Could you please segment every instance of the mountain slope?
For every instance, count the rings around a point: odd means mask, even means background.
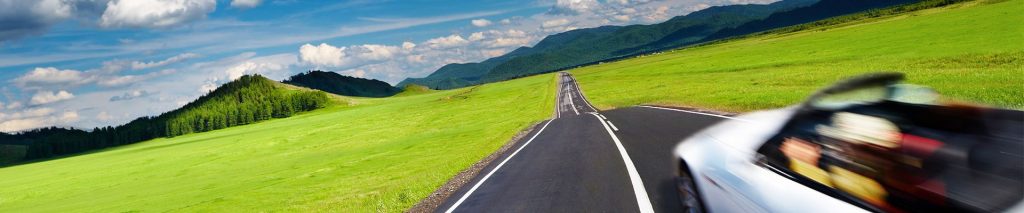
[[[892,0],[876,1],[854,0],[824,0],[810,6],[772,14],[765,19],[749,22],[736,27],[722,30],[701,39],[701,41],[707,41],[759,32],[776,28],[807,23],[828,18],[877,8],[881,8],[915,2],[919,0]]]
[[[24,145],[28,147],[25,159],[37,159],[70,154],[108,147],[134,143],[160,137],[169,137],[198,132],[203,132],[253,123],[274,118],[288,117],[296,113],[325,107],[334,103],[325,92],[289,89],[284,85],[261,76],[246,76],[225,84],[178,109],[167,112],[155,117],[141,117],[121,126],[97,128],[90,132],[73,129],[52,127],[27,131],[12,135],[6,135],[0,138],[0,144],[9,144]]]
[[[548,36],[531,48],[524,47],[504,55],[486,60],[480,63],[448,64],[425,78],[409,78],[400,83],[399,87],[409,83],[414,83],[437,89],[448,89],[501,80],[575,66],[607,59],[670,46],[674,47],[687,42],[694,42],[718,30],[766,17],[774,12],[810,5],[818,0],[787,0],[765,5],[733,5],[712,7],[674,18],[662,23],[651,25],[611,26],[573,30]]]
[[[738,6],[727,9],[716,9],[667,21],[656,25],[638,25],[627,27],[607,38],[591,41],[581,40],[575,45],[569,45],[565,48],[516,58],[496,67],[487,74],[481,82],[492,82],[569,68],[648,52],[674,48],[681,46],[769,30],[775,28],[800,24],[872,9],[913,2],[918,0],[822,0],[806,6],[807,1],[786,0],[768,5]],[[672,31],[667,34],[660,34],[667,31]]]
[[[320,90],[331,93],[346,96],[371,97],[385,97],[397,94],[401,90],[383,81],[346,76],[333,72],[328,72],[316,70],[298,74],[293,76],[281,83]]]
[[[482,78],[496,66],[519,57],[566,47],[573,44],[568,43],[584,37],[597,37],[609,35],[622,27],[616,26],[605,26],[595,28],[575,30],[565,32],[549,36],[542,40],[532,47],[520,47],[513,51],[500,56],[488,59],[478,63],[459,63],[446,65],[424,78],[408,78],[399,83],[396,87],[403,87],[408,84],[414,84],[426,86],[433,89],[453,89],[478,84]]]

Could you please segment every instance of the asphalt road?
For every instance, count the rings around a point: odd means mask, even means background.
[[[482,170],[480,174],[450,197],[436,211],[443,212],[680,212],[680,206],[673,183],[674,168],[672,150],[678,142],[703,128],[719,121],[723,118],[681,111],[640,106],[599,112],[591,106],[571,75],[561,72],[555,118],[544,123],[516,144],[516,149],[507,152]]]

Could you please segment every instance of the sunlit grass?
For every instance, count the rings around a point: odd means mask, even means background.
[[[1024,30],[1020,23],[1024,22],[1024,3],[1016,1],[980,1],[920,11],[893,17],[876,18],[830,27],[780,35],[766,35],[583,68],[573,70],[587,96],[599,107],[604,109],[642,104],[656,104],[706,108],[729,111],[745,111],[780,107],[798,103],[814,91],[844,78],[874,71],[896,71],[906,73],[910,83],[929,86],[950,97],[1003,107],[1020,109],[1024,108]]]

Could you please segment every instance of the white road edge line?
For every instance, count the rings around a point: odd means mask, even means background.
[[[575,81],[575,77],[570,74],[568,75],[572,80],[572,82],[575,87],[581,96],[584,100],[584,101],[587,105],[590,108],[594,111],[597,112],[596,108],[592,106],[592,105],[587,99],[585,95],[580,88],[576,80]]]
[[[619,131],[619,130],[610,120],[606,122],[611,126],[611,128],[615,131]]]
[[[631,181],[638,204],[641,213],[654,213],[653,207],[640,177],[632,161],[621,142],[605,122],[600,117],[597,113],[592,113],[602,124],[613,140],[624,161],[627,171]]]
[[[571,93],[567,92],[567,94],[566,94],[569,98],[569,103],[570,103],[572,108],[576,115],[579,115],[579,113],[575,106]]]
[[[562,118],[562,105],[558,103],[560,102],[562,97],[562,93],[557,91],[562,91],[562,82],[559,78],[558,84],[555,88],[555,119],[558,119]]]
[[[754,121],[738,118],[721,115],[706,113],[691,111],[678,109],[659,107],[653,106],[641,105],[638,107],[643,107],[648,108],[665,110],[683,112],[695,114],[705,115],[710,116],[723,118],[741,121],[748,122],[752,122]]]
[[[490,177],[506,163],[511,159],[519,152],[533,141],[538,135],[542,133],[545,128],[550,124],[552,120],[548,120],[543,127],[527,141],[521,146],[501,162],[493,169],[487,174],[479,181],[468,191],[454,204],[445,212],[447,213],[451,213],[475,191],[479,187]]]

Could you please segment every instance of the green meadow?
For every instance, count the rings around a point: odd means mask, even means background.
[[[153,140],[92,153],[0,169],[0,212],[245,212],[268,211],[307,212],[336,211],[359,212],[379,211],[394,212],[403,211],[431,193],[460,171],[495,151],[521,130],[550,116],[554,107],[555,79],[552,75],[540,75],[519,80],[449,91],[416,91],[420,94],[381,99],[358,98],[355,106],[337,106],[285,118],[207,132]]]
[[[909,83],[928,86],[951,98],[1007,108],[1024,109],[1024,24],[1024,2],[1018,0],[1002,1],[987,1],[981,0],[891,16],[877,17],[790,33],[761,35],[610,63],[574,69],[581,87],[591,101],[600,108],[605,109],[643,104],[652,104],[702,108],[738,112],[781,107],[798,103],[816,90],[848,77],[874,71],[894,71],[906,73]]]

